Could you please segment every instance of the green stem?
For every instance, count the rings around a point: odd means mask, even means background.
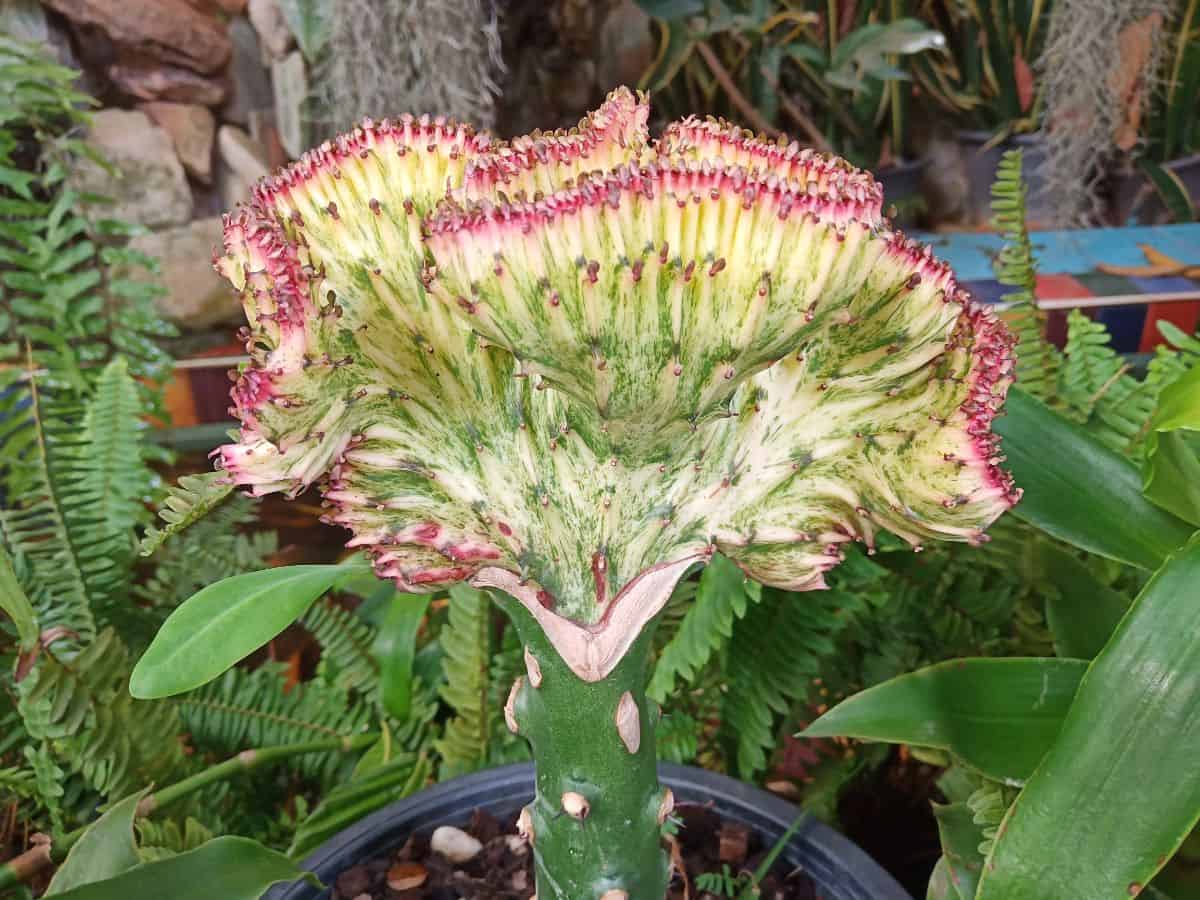
[[[319,752],[351,752],[365,748],[378,740],[380,734],[371,733],[344,738],[333,738],[279,746],[246,750],[229,759],[144,797],[138,805],[137,817],[143,817],[202,788],[240,773],[247,772],[298,755]],[[90,826],[90,823],[59,838],[49,846],[41,845],[0,865],[0,892],[27,880],[42,869],[61,862]]]
[[[505,712],[511,726],[531,743],[536,767],[536,798],[522,813],[521,826],[533,844],[538,900],[663,900],[669,882],[669,862],[661,840],[661,824],[671,807],[670,794],[658,784],[653,727],[658,710],[651,711],[645,692],[653,622],[648,625],[613,672],[601,682],[584,682],[568,668],[526,609],[505,596],[499,601],[512,620],[527,650],[527,675],[517,680]]]

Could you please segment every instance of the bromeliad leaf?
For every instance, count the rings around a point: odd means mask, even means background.
[[[1155,570],[1169,553],[1186,542],[1192,531],[1188,524],[1143,497],[1140,473],[1127,460],[1019,389],[1010,393],[1006,415],[994,426],[1004,439],[1009,468],[1026,493],[1015,514],[1048,533],[1079,548],[1146,569]]]
[[[1055,739],[1088,664],[1079,660],[1040,658],[980,659],[948,661],[902,676],[862,692],[842,702],[800,733],[809,738],[841,736],[929,747],[949,751],[967,765],[992,779],[1016,785],[1029,778]]]
[[[1200,812],[1200,780],[1179,775],[1190,770],[1200,749],[1200,643],[1196,638],[1195,611],[1200,600],[1200,540],[1199,536],[1175,553],[1147,584],[1101,654],[1092,662],[1055,742],[1007,815],[983,872],[978,900],[1039,900],[1046,897],[1085,897],[1097,900],[1125,900],[1140,893],[1194,827]]]
[[[358,562],[347,565],[305,565],[270,569],[234,576],[204,588],[173,611],[135,667],[130,678],[130,693],[139,698],[163,697],[188,691],[209,681],[280,633],[341,579],[363,567]]]
[[[1147,497],[1164,508],[1194,525],[1200,526],[1200,458],[1196,433],[1200,431],[1200,365],[1191,369],[1162,391],[1147,441],[1146,459],[1143,468],[1143,488]]]

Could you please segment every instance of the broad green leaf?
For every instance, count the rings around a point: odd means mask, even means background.
[[[1104,584],[1077,556],[1041,539],[1034,550],[1038,577],[1055,588],[1046,601],[1047,622],[1054,637],[1056,653],[1062,657],[1090,660],[1100,652],[1129,608],[1129,597]]]
[[[930,878],[926,895],[926,900],[972,900],[971,896],[960,893],[952,878],[947,858],[942,855],[936,864]]]
[[[374,645],[373,652],[380,665],[380,694],[382,703],[387,713],[399,722],[407,721],[411,708],[413,673],[417,634],[432,598],[428,593],[423,595],[403,594],[396,591],[392,597]]]
[[[147,788],[116,803],[85,831],[69,852],[65,860],[56,872],[44,896],[56,896],[83,885],[111,878],[136,866],[141,862],[134,838],[133,826],[138,804],[149,789]]]
[[[1200,366],[1192,368],[1165,388],[1160,394],[1153,424],[1154,428],[1159,431],[1170,431],[1179,429],[1200,430]]]
[[[933,810],[938,828],[943,854],[942,858],[948,883],[954,892],[942,894],[948,898],[973,900],[984,861],[978,847],[983,839],[982,830],[974,821],[974,816],[967,804],[962,802],[943,805],[934,803]]]
[[[1162,391],[1147,442],[1147,452],[1142,472],[1144,492],[1149,499],[1194,525],[1200,526],[1200,460],[1192,437],[1179,432],[1200,433],[1200,365],[1190,370]]]
[[[1200,458],[1185,432],[1173,431],[1160,432],[1152,431],[1146,438],[1146,456],[1143,466],[1143,488],[1146,497],[1159,506],[1195,526],[1200,527]]]
[[[802,737],[847,737],[936,748],[950,752],[968,766],[990,778],[1010,784],[1019,784],[1030,776],[1055,739],[1087,665],[1085,661],[1048,658],[981,658],[948,661],[903,675],[852,696],[822,716],[800,733]]]
[[[1012,513],[1053,536],[1085,550],[1145,569],[1155,570],[1170,552],[1187,542],[1193,528],[1143,497],[1140,473],[1130,462],[1023,391],[1012,389],[1008,396],[1005,415],[997,419],[993,429],[1003,437],[1002,449],[1007,459],[1006,466],[1025,495]]]
[[[229,577],[195,593],[169,616],[131,673],[130,690],[133,696],[144,699],[164,697],[184,692],[206,683],[282,632],[343,577],[354,574],[363,564],[357,561],[341,565],[302,565],[262,570]]]
[[[302,871],[287,857],[246,838],[236,837],[219,837],[195,849],[157,861],[139,865],[111,878],[78,887],[59,895],[64,900],[162,900],[165,896],[175,900],[256,900],[273,884],[305,877],[316,885],[316,878]]]
[[[1092,900],[1127,900],[1151,880],[1193,828],[1200,813],[1200,778],[1194,777],[1200,750],[1200,637],[1195,615],[1200,605],[1200,536],[1173,555],[1145,587],[1105,648],[1090,666],[1054,744],[1008,813],[987,863],[978,894],[979,900],[1043,900],[1050,897],[1077,897]]]
[[[0,545],[0,609],[12,619],[16,627],[20,649],[23,653],[32,650],[38,641],[39,633],[35,611],[17,578],[11,558],[4,547]]]

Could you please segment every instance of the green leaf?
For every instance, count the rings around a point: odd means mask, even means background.
[[[85,831],[69,852],[65,860],[56,872],[44,896],[55,896],[84,885],[114,877],[136,866],[141,862],[135,842],[133,826],[138,804],[147,792],[147,788],[116,803]]]
[[[311,63],[317,59],[332,35],[333,19],[333,0],[281,0],[280,8],[290,30],[295,37],[304,59]]]
[[[978,847],[983,840],[982,829],[975,823],[973,813],[965,802],[932,805],[943,853],[942,861],[951,891],[940,894],[950,900],[973,900],[984,861]]]
[[[35,611],[16,576],[11,559],[6,549],[0,544],[0,609],[10,617],[16,626],[20,651],[25,652],[32,650],[38,642],[39,632]]]
[[[1200,527],[1200,459],[1185,434],[1176,431],[1152,432],[1147,436],[1145,460],[1143,466],[1143,488],[1146,497],[1159,506],[1195,526]]]
[[[995,421],[994,430],[1002,435],[1006,466],[1025,495],[1012,512],[1037,528],[1082,549],[1145,569],[1155,569],[1169,553],[1186,542],[1193,530],[1185,523],[1143,497],[1140,472],[1127,460],[1022,391],[1014,389],[1009,392],[1005,415]]]
[[[1105,584],[1077,557],[1042,539],[1035,550],[1038,578],[1046,581],[1056,589],[1048,595],[1046,602],[1046,619],[1054,638],[1056,653],[1062,657],[1090,660],[1101,651],[1129,607],[1128,597]]]
[[[1200,814],[1200,779],[1193,777],[1200,741],[1200,646],[1194,621],[1200,600],[1200,537],[1175,553],[1148,583],[1106,647],[1089,668],[1056,742],[1023,790],[1001,827],[979,888],[978,900],[1043,900],[1048,897],[1085,897],[1089,900],[1124,900],[1148,883],[1190,832]]]
[[[1178,431],[1200,432],[1200,365],[1189,370],[1161,392],[1146,445],[1146,456],[1142,471],[1144,492],[1149,499],[1194,525],[1200,526],[1200,461],[1192,443]]]
[[[931,747],[951,752],[966,765],[995,780],[1013,784],[1027,780],[1054,741],[1087,665],[1086,661],[1046,658],[982,658],[949,661],[898,677],[848,698],[811,724],[800,736],[813,738],[839,736]]]
[[[380,699],[386,712],[400,723],[407,720],[411,711],[413,672],[417,634],[432,598],[429,594],[420,595],[404,594],[397,591],[391,598],[390,605],[372,650],[380,666]]]
[[[315,877],[299,869],[285,856],[248,839],[239,837],[219,837],[194,850],[132,868],[112,878],[78,887],[60,895],[65,900],[159,900],[167,894],[174,900],[211,900],[218,889],[221,900],[258,900],[270,885],[305,877],[315,885],[319,885]]]
[[[269,569],[229,577],[205,588],[188,599],[170,615],[133,670],[129,690],[137,698],[157,698],[181,693],[207,683],[282,632],[340,579],[363,565],[358,562],[347,565],[302,565]]]

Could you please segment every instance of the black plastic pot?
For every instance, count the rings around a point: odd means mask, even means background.
[[[914,160],[878,168],[872,172],[883,189],[883,201],[885,210],[894,205],[897,209],[897,224],[908,226],[915,222],[917,210],[910,201],[921,195],[921,184],[926,165],[926,160]]]
[[[1135,170],[1120,173],[1111,178],[1109,184],[1110,213],[1112,224],[1119,226],[1127,223],[1132,219],[1140,224],[1158,224],[1169,220],[1169,213],[1155,189],[1140,171]],[[1200,154],[1195,154],[1164,163],[1163,167],[1178,176],[1190,195],[1193,206],[1200,206]]]
[[[1046,202],[1042,169],[1045,158],[1045,148],[1040,134],[1014,135],[992,146],[987,146],[994,136],[990,131],[958,131],[958,140],[968,181],[967,213],[971,222],[982,225],[991,218],[991,189],[1001,157],[1006,150],[1020,147],[1023,151],[1023,177],[1028,187],[1027,210],[1030,219],[1035,221],[1047,219],[1051,212]]]
[[[412,831],[431,830],[441,824],[464,825],[478,807],[503,820],[511,818],[534,796],[534,769],[529,762],[484,771],[451,780],[383,808],[323,844],[301,864],[330,886],[340,872],[360,862],[381,856],[400,846]],[[793,835],[779,860],[786,866],[802,867],[828,900],[912,900],[899,884],[852,842],[811,817]],[[779,797],[731,778],[691,767],[660,764],[660,778],[681,803],[709,803],[726,820],[745,824],[756,830],[768,845],[773,844],[795,819],[799,810]],[[301,881],[271,888],[262,900],[324,900],[332,895]]]

